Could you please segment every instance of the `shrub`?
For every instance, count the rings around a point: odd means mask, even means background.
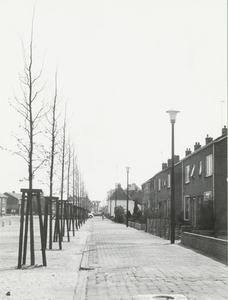
[[[115,207],[115,221],[119,223],[125,223],[125,215],[124,208],[122,206],[119,206]]]

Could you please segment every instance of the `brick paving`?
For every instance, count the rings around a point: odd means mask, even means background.
[[[56,242],[53,246],[54,250],[46,250],[47,260],[47,267],[39,267],[16,270],[18,253],[19,217],[14,217],[10,226],[7,218],[5,225],[0,228],[0,299],[22,300],[70,300],[95,300],[99,299],[148,300],[156,299],[165,300],[222,300],[227,299],[227,266],[223,264],[178,244],[172,245],[168,241],[141,231],[107,220],[102,220],[100,216],[90,219],[71,237],[70,242],[63,241],[63,250],[59,251]],[[35,219],[35,235],[36,264],[41,264],[40,240],[38,226],[38,220]],[[6,296],[9,291],[11,296]]]
[[[86,245],[86,258],[82,269],[79,276],[83,276],[85,290],[79,295],[76,290],[75,300],[82,299],[88,300],[111,299],[136,299],[178,299],[201,300],[220,300],[227,299],[228,290],[227,285],[227,266],[208,257],[202,255],[190,249],[185,248],[177,243],[172,245],[168,241],[141,231],[119,224],[114,223],[108,220],[96,217],[89,221],[91,225]],[[153,294],[155,298],[151,298]]]

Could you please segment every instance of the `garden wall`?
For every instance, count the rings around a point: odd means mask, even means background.
[[[203,253],[213,257],[221,261],[227,265],[227,248],[228,244],[227,240],[224,240],[202,235],[186,232],[182,232],[181,237],[181,243],[185,246],[187,246],[194,249],[202,251]]]

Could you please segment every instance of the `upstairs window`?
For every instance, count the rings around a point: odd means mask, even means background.
[[[199,175],[202,175],[202,161],[199,161]]]
[[[205,165],[206,177],[213,175],[212,174],[212,154],[211,154],[207,156],[206,157],[205,161]]]
[[[161,189],[161,179],[158,179],[158,191],[162,190]]]
[[[189,165],[185,167],[185,183],[189,183],[190,181],[190,175],[189,177],[190,173],[190,165]]]
[[[164,178],[163,181],[163,185],[165,188],[166,184],[166,178]]]
[[[190,176],[191,177],[195,178],[194,174],[195,170],[195,164],[193,164]]]
[[[168,174],[167,179],[167,188],[170,188],[170,174]]]

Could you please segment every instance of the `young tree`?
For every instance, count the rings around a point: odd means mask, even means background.
[[[58,116],[57,107],[58,92],[57,83],[57,73],[56,71],[55,78],[55,83],[54,94],[52,102],[49,111],[46,116],[47,118],[48,127],[46,128],[47,138],[49,139],[50,143],[50,148],[48,152],[49,168],[49,182],[50,210],[49,231],[49,249],[52,249],[52,209],[53,187],[53,181],[55,170],[55,160],[57,149],[56,151],[57,141],[57,136],[59,132],[58,127],[58,123],[57,123],[59,115]],[[47,206],[48,208],[48,204],[47,202]]]
[[[57,110],[57,100],[58,96],[57,79],[57,73],[56,71],[55,78],[55,87],[53,99],[50,110],[50,114],[48,115],[47,113],[47,119],[49,126],[46,130],[50,138],[49,139],[51,143],[50,147],[49,156],[48,154],[50,164],[49,175],[49,194],[51,199],[53,195],[53,181],[55,170],[55,159],[57,151],[57,136],[59,132],[58,125],[58,120],[59,116]]]
[[[24,119],[19,126],[23,129],[24,135],[20,136],[18,132],[16,136],[18,150],[12,152],[22,157],[26,162],[28,169],[28,175],[29,189],[27,193],[26,219],[25,223],[24,246],[23,262],[25,263],[26,259],[27,240],[28,228],[28,216],[30,213],[30,251],[31,265],[35,264],[33,217],[33,181],[36,171],[43,165],[46,159],[43,149],[45,147],[39,142],[38,137],[42,130],[40,127],[42,119],[44,115],[44,103],[40,93],[44,90],[44,84],[40,84],[43,68],[43,62],[36,73],[34,53],[33,30],[35,11],[35,7],[34,7],[32,19],[32,23],[28,50],[27,52],[22,41],[24,60],[24,69],[23,73],[19,75],[20,84],[22,92],[22,97],[15,96],[16,105],[11,104],[22,117]],[[37,196],[37,205],[39,206],[40,228],[41,233],[42,251],[44,265],[46,265],[45,249],[42,236],[43,234],[40,206],[40,195],[38,191]],[[19,268],[21,265],[22,243],[23,231],[23,226],[20,227],[20,235],[18,263]],[[24,207],[24,198],[23,196],[22,207]],[[22,216],[24,216],[24,209],[22,209]]]
[[[19,75],[20,84],[22,92],[22,97],[15,96],[16,105],[11,104],[22,117],[23,121],[19,125],[22,129],[25,135],[21,136],[17,133],[15,136],[17,143],[18,150],[15,151],[9,150],[13,153],[22,157],[26,161],[28,168],[28,173],[29,189],[33,189],[33,181],[36,170],[40,168],[46,160],[43,149],[43,145],[38,141],[38,137],[42,130],[40,127],[42,119],[44,115],[44,102],[40,95],[44,88],[44,84],[40,84],[43,68],[43,62],[38,72],[35,71],[34,58],[33,26],[34,20],[35,9],[34,9],[31,28],[29,48],[27,52],[25,48],[23,42],[22,43],[24,60],[24,72]]]
[[[65,173],[65,169],[66,151],[66,108],[65,110],[65,115],[63,125],[62,132],[63,130],[62,141],[61,158],[61,183],[60,196],[60,200],[63,200],[64,190]]]

